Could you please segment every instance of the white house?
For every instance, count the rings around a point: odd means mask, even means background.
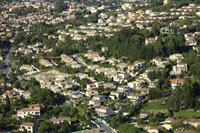
[[[24,118],[28,116],[30,113],[30,115],[40,117],[41,113],[40,111],[40,107],[37,105],[29,105],[29,108],[22,108],[22,109],[17,111],[17,116],[20,118]]]
[[[111,114],[113,113],[113,112],[112,108],[107,107],[103,106],[101,106],[96,108],[95,109],[96,113],[101,117],[106,117]]]
[[[130,94],[126,96],[128,97],[127,98],[131,100],[132,101],[141,101],[143,99],[143,95],[139,94]]]
[[[101,105],[101,101],[100,100],[92,99],[90,100],[89,101],[89,105],[97,106]]]
[[[19,131],[23,131],[21,132],[27,131],[29,133],[36,133],[36,124],[35,124],[31,122],[25,122],[21,124],[20,127]]]
[[[172,75],[178,75],[182,73],[183,72],[187,72],[188,69],[187,64],[184,63],[180,63],[175,66],[173,66],[172,71],[169,73]]]
[[[171,79],[170,81],[172,89],[174,89],[178,86],[179,86],[183,85],[184,81],[184,79],[180,79],[176,78],[177,79]]]
[[[127,86],[120,86],[119,88],[118,86],[117,92],[122,92],[123,93],[127,92],[128,93],[132,92],[132,88],[131,88]]]
[[[169,56],[169,58],[170,60],[175,61],[178,63],[181,62],[182,59],[184,59],[183,55],[178,53],[176,53]]]
[[[98,91],[93,89],[93,90],[86,91],[86,96],[90,97],[96,95],[98,95]]]
[[[95,100],[100,100],[102,102],[106,101],[106,97],[102,95],[96,95],[92,98]]]

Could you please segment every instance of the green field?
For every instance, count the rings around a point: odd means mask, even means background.
[[[143,110],[162,110],[167,109],[166,105],[162,105],[161,102],[149,102],[145,104]]]
[[[191,116],[200,117],[200,112],[194,111],[180,110],[179,112],[175,113],[175,116],[186,118],[190,118],[193,117]]]

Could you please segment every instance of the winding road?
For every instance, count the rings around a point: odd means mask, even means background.
[[[12,50],[12,49],[13,48],[9,47],[6,53],[7,54],[3,57],[4,71],[4,76],[5,74],[6,78],[9,78],[9,75],[11,71],[11,67],[9,66],[10,58],[10,54]]]
[[[115,133],[110,129],[111,128],[99,120],[95,118],[90,119],[96,124],[99,125],[101,131],[103,131],[107,133]]]

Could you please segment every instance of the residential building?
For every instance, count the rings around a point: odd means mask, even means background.
[[[20,127],[19,131],[23,131],[22,132],[26,131],[28,133],[36,133],[37,132],[36,129],[36,124],[32,122],[25,122],[21,124]]]
[[[40,117],[41,114],[39,105],[29,105],[29,107],[27,108],[23,108],[17,111],[17,116],[20,118],[24,118],[28,116],[28,115],[37,116],[35,117]]]
[[[101,117],[106,117],[113,113],[113,112],[112,108],[107,107],[103,106],[99,106],[101,107],[96,107],[95,110],[97,114]]]
[[[175,79],[171,79],[170,81],[172,89],[174,89],[178,86],[179,86],[183,85],[184,81],[184,79],[181,79],[177,78]]]

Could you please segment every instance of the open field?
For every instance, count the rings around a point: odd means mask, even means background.
[[[191,111],[183,110],[178,111],[180,112],[175,113],[175,116],[186,118],[188,118],[188,119],[192,117],[192,116],[199,117],[200,117],[200,112],[189,110]]]
[[[146,103],[144,108],[142,109],[145,110],[162,110],[167,109],[167,106],[162,104],[160,103],[162,102],[149,102],[147,103]]]

